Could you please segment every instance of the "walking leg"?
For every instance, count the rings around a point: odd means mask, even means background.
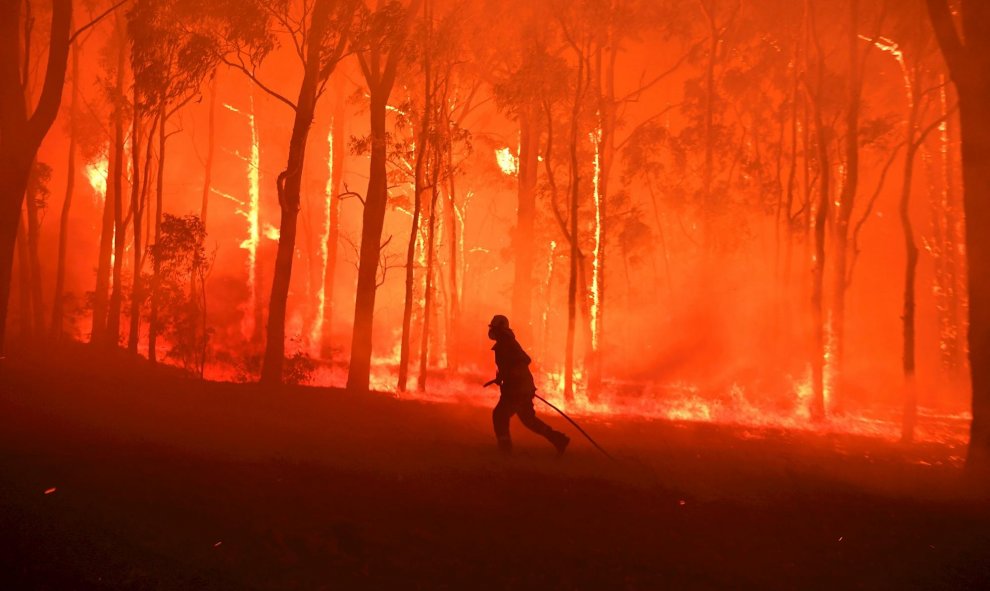
[[[494,431],[497,439],[499,450],[505,453],[511,453],[512,446],[509,428],[509,422],[514,410],[505,398],[500,398],[492,413]]]
[[[517,410],[517,414],[521,422],[528,428],[536,433],[541,435],[548,439],[553,446],[557,449],[558,454],[562,454],[569,442],[569,438],[564,434],[555,430],[536,416],[532,398],[518,403]]]

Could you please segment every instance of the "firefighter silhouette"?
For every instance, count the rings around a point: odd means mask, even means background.
[[[531,359],[517,341],[505,315],[494,315],[488,327],[488,337],[496,342],[493,347],[497,369],[496,378],[489,383],[499,384],[501,391],[500,398],[492,413],[494,429],[499,449],[504,453],[511,453],[512,445],[509,427],[509,421],[513,415],[518,416],[523,425],[546,438],[556,449],[558,455],[563,454],[570,440],[566,435],[555,430],[536,417],[533,401],[536,390],[533,377],[529,367]]]

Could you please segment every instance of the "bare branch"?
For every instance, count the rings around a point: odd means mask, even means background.
[[[112,6],[85,25],[70,35],[69,40],[70,46],[76,39],[76,38],[88,29],[96,25],[98,22],[124,4],[130,0],[120,0],[118,3]]]
[[[271,96],[287,105],[295,111],[297,107],[292,101],[275,91],[271,89],[258,79],[253,72],[247,68],[245,64],[232,62],[225,57],[221,57],[221,61],[228,66],[240,70],[262,90]]]

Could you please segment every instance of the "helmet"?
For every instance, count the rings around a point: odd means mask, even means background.
[[[492,317],[488,328],[495,329],[509,329],[509,322],[507,317],[503,315],[496,315]]]

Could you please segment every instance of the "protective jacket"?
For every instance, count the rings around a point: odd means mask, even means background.
[[[531,360],[516,339],[513,332],[509,329],[502,329],[497,336],[495,344],[492,348],[495,354],[495,360],[497,368],[496,383],[500,385],[503,396],[522,397],[532,397],[536,390],[534,380],[529,368]]]

